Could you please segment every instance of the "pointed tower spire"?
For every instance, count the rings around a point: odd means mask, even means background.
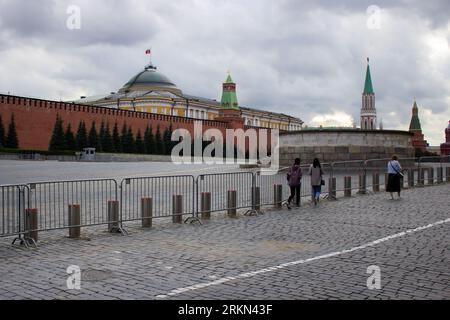
[[[369,58],[367,58],[367,65],[365,83],[364,90],[364,94],[374,94],[371,77],[369,62]]]
[[[421,127],[420,120],[418,116],[418,108],[415,97],[414,100],[414,102],[412,110],[412,115],[410,123],[409,131],[413,132],[416,131],[421,133]]]
[[[362,96],[361,121],[361,129],[366,130],[375,130],[377,127],[377,114],[375,106],[375,94],[373,88],[370,70],[369,62],[369,58],[367,58],[367,65],[364,89]]]

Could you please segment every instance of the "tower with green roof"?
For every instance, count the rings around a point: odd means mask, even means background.
[[[367,58],[367,65],[365,81],[364,88],[362,95],[362,99],[361,118],[360,116],[361,122],[361,130],[376,130],[377,126],[377,114],[375,106],[375,94],[373,88],[370,69],[369,62],[369,58]]]
[[[228,76],[226,80],[223,84],[223,89],[221,101],[221,107],[219,111],[219,115],[214,119],[216,120],[228,123],[228,128],[233,129],[244,129],[244,119],[242,116],[242,111],[239,106],[236,94],[236,86],[228,71]]]
[[[223,90],[221,102],[221,108],[226,109],[232,109],[239,110],[239,107],[236,92],[236,85],[233,81],[230,74],[228,74],[228,76],[226,80],[223,84]]]
[[[412,110],[412,115],[410,123],[409,130],[411,132],[422,132],[421,127],[420,121],[418,115],[418,108],[415,98]]]
[[[409,130],[411,133],[415,133],[412,139],[412,144],[416,151],[420,151],[419,154],[425,152],[428,145],[427,141],[424,138],[422,131],[418,113],[418,107],[416,101],[414,97],[414,102],[412,110],[412,115],[410,123]]]

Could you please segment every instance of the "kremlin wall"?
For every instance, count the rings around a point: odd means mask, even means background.
[[[84,121],[88,127],[95,121],[97,126],[103,121],[112,125],[117,122],[120,128],[124,123],[132,127],[135,135],[139,129],[143,134],[147,125],[151,124],[154,129],[158,124],[163,132],[171,123],[173,129],[184,128],[188,130],[193,134],[194,125],[194,121],[202,121],[204,131],[213,128],[221,130],[224,136],[226,128],[235,129],[240,127],[244,129],[244,124],[232,122],[209,120],[201,120],[189,118],[149,113],[82,105],[71,103],[60,102],[4,95],[0,95],[0,111],[5,127],[7,126],[12,114],[14,114],[20,149],[31,150],[48,150],[50,141],[57,114],[61,117],[65,125],[70,123],[74,129],[79,125],[80,121]]]

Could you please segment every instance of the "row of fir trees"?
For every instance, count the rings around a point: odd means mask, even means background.
[[[98,128],[96,122],[92,122],[89,129],[84,121],[80,121],[76,133],[69,122],[65,128],[61,116],[57,115],[49,146],[49,151],[80,151],[86,148],[96,148],[96,152],[115,153],[128,153],[147,154],[170,155],[172,149],[175,143],[171,141],[172,129],[172,123],[162,133],[159,124],[156,128],[155,134],[151,125],[147,126],[144,132],[139,131],[134,135],[131,127],[124,123],[120,129],[116,121],[112,129],[109,123],[102,122]]]
[[[2,148],[17,149],[19,145],[18,137],[16,127],[14,116],[14,114],[11,115],[11,117],[10,122],[8,126],[8,130],[6,132],[5,128],[1,114],[0,115],[0,148]]]

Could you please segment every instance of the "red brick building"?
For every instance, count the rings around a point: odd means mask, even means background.
[[[441,147],[441,155],[450,155],[450,120],[448,126],[445,130],[445,132],[446,142],[441,144],[440,149]]]

